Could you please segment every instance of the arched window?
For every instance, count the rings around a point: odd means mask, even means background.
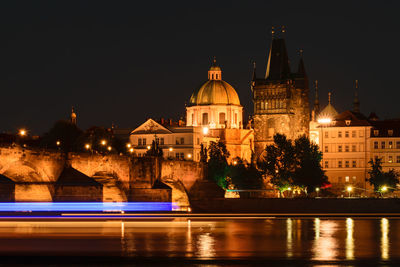
[[[221,125],[225,124],[226,118],[226,114],[224,112],[220,112],[222,113],[219,113],[219,124]]]
[[[208,113],[203,113],[202,116],[202,125],[208,125],[209,124],[208,117]]]

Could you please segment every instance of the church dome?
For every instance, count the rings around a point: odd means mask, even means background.
[[[240,105],[240,101],[237,93],[231,85],[226,82],[222,80],[222,72],[220,67],[216,65],[215,58],[213,63],[208,72],[208,81],[203,84],[200,88],[193,93],[190,99],[189,105],[193,106],[196,105]]]

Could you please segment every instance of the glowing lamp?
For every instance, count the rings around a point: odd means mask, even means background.
[[[85,147],[88,151],[90,149],[90,145],[89,144],[85,144]]]
[[[348,192],[351,192],[353,190],[352,186],[348,186],[347,189]]]
[[[126,146],[128,147],[126,148],[131,148],[131,144],[129,143],[128,142]]]
[[[111,148],[113,147],[109,146],[107,147],[108,151],[111,151],[113,149]]]
[[[332,119],[330,118],[320,118],[319,120],[318,118],[318,123],[323,124],[328,124],[332,122]]]
[[[315,192],[319,192],[320,190],[321,189],[317,187],[315,190],[317,191]]]
[[[173,150],[172,146],[171,148],[170,146],[169,151],[172,152]]]
[[[383,186],[381,189],[382,192],[386,192],[388,190],[387,186]]]
[[[207,135],[209,131],[209,128],[207,127],[203,127],[203,129],[202,130],[204,135]]]
[[[57,141],[56,144],[58,146],[60,146],[61,142],[59,141]]]
[[[149,144],[147,147],[147,150],[150,150],[151,148],[151,146]]]
[[[20,137],[21,136],[25,136],[26,134],[26,130],[24,129],[20,129],[19,132]]]
[[[193,156],[190,154],[188,154],[187,157],[190,158]]]
[[[237,160],[233,161],[233,165],[237,165],[237,161],[235,161]]]
[[[131,148],[129,149],[130,153],[133,153],[134,150],[135,149]]]
[[[105,140],[101,140],[101,145],[105,146],[107,143],[107,141]]]
[[[291,191],[292,190],[291,187],[287,187],[289,188],[286,190]]]

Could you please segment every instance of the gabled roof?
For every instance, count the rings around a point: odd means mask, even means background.
[[[371,130],[371,137],[400,137],[400,120],[392,119],[393,120],[374,121],[370,121],[370,122],[373,127]],[[391,135],[389,135],[389,130],[391,131]],[[375,133],[374,130],[379,130]]]
[[[168,134],[172,133],[170,130],[150,118],[144,123],[131,132],[131,134]]]
[[[335,117],[335,126],[343,127],[348,126],[369,126],[371,125],[368,120],[363,114],[352,111],[347,110],[339,114]],[[350,121],[350,124],[347,123]]]

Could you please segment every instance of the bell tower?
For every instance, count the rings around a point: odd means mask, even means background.
[[[267,145],[273,142],[273,137],[276,133],[285,134],[287,138],[294,139],[302,135],[308,135],[309,131],[310,112],[309,107],[309,93],[308,78],[305,69],[303,58],[303,51],[300,49],[300,58],[297,72],[292,72],[290,66],[285,40],[284,38],[277,38],[273,29],[272,40],[268,54],[266,70],[266,74],[264,78],[258,79],[254,72],[251,87],[253,96],[254,112],[254,130],[255,136],[254,141],[256,154],[260,156]],[[283,27],[282,32],[285,32]]]

